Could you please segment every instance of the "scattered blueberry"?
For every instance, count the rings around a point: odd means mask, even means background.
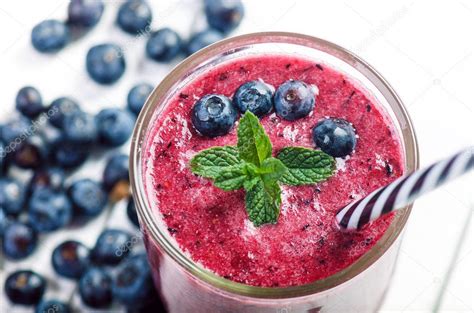
[[[0,142],[0,176],[7,174],[9,162],[7,148],[1,139]],[[1,132],[1,125],[0,127],[0,134]]]
[[[41,95],[37,89],[31,86],[27,86],[20,89],[17,94],[16,99],[16,108],[20,113],[29,118],[35,118],[44,111],[43,101]]]
[[[273,103],[273,92],[271,88],[266,84],[260,81],[256,80],[245,83],[239,87],[234,95],[233,100],[234,105],[243,113],[248,110],[253,113],[259,117],[261,117],[268,113],[272,109]]]
[[[3,235],[6,228],[10,223],[10,220],[6,213],[2,207],[0,207],[0,241],[3,237]]]
[[[37,188],[50,188],[51,190],[58,191],[62,190],[64,186],[65,176],[64,170],[60,168],[56,167],[42,167],[34,172],[34,173],[28,184],[29,188],[28,188],[30,192],[34,192]]]
[[[274,97],[276,113],[285,120],[293,121],[305,117],[312,111],[315,105],[315,94],[311,87],[301,81],[297,81],[289,80],[278,87]]]
[[[30,127],[31,125],[30,120],[24,117],[20,117],[18,118],[12,119],[8,121],[2,126],[0,135],[0,139],[7,145],[12,146],[13,150],[21,144],[25,138],[31,135],[31,131]]]
[[[93,116],[87,113],[80,111],[81,112],[76,112],[65,118],[64,121],[63,130],[64,138],[69,141],[76,144],[91,144],[97,142],[98,136],[98,131],[96,122]]]
[[[127,155],[123,154],[115,154],[108,159],[103,174],[103,182],[106,190],[111,191],[121,185],[129,186],[129,170],[128,172],[129,164],[128,165],[129,159]]]
[[[4,230],[2,245],[2,249],[4,254],[10,259],[17,260],[25,258],[31,254],[35,249],[37,245],[37,234],[33,228],[26,224],[18,222],[12,222],[7,225]]]
[[[95,26],[99,21],[103,13],[104,9],[104,4],[102,0],[71,0],[68,7],[68,23],[72,25],[86,28]]]
[[[56,20],[46,20],[41,22],[34,27],[31,34],[31,41],[35,49],[40,52],[47,53],[55,52],[65,47],[69,40],[69,32],[68,28],[66,24],[60,21]]]
[[[135,123],[135,117],[129,111],[117,108],[102,109],[96,117],[96,122],[99,135],[99,140],[106,145],[116,147],[125,143],[131,137]]]
[[[127,215],[130,221],[137,227],[139,227],[139,222],[138,217],[135,206],[134,201],[132,197],[130,197],[127,206]]]
[[[117,81],[122,76],[125,71],[126,65],[122,49],[118,45],[112,44],[101,44],[92,47],[88,52],[86,58],[86,69],[92,79],[98,83],[103,84],[111,84]]]
[[[145,83],[141,83],[134,86],[129,92],[127,98],[127,105],[128,109],[132,112],[137,116],[138,116],[145,103],[146,100],[153,90],[153,86]]]
[[[57,140],[53,143],[51,154],[52,159],[54,164],[62,168],[67,169],[72,169],[78,167],[84,163],[87,159],[89,154],[85,146],[75,144],[67,140],[62,137]]]
[[[35,313],[71,313],[71,309],[69,305],[63,302],[56,300],[48,300],[46,301],[42,300],[38,305],[35,310]]]
[[[4,209],[6,214],[11,215],[18,215],[23,209],[24,204],[26,199],[26,193],[25,186],[20,182],[14,179],[10,178],[0,178],[0,208]]]
[[[333,118],[328,118],[318,122],[313,130],[313,139],[317,147],[328,154],[334,157],[343,157],[351,154],[355,147],[357,140],[355,130],[349,122],[343,119]]]
[[[63,126],[65,118],[77,112],[81,111],[78,103],[74,99],[67,97],[61,97],[54,100],[49,107],[48,111],[50,112],[49,122],[54,126],[61,129]]]
[[[96,243],[91,253],[91,257],[94,262],[98,264],[105,265],[116,265],[128,255],[130,251],[132,242],[132,236],[127,232],[121,230],[115,229],[107,229],[102,232],[98,238]]]
[[[74,208],[77,214],[81,216],[91,217],[96,216],[102,212],[105,207],[107,203],[107,194],[99,183],[90,179],[81,179],[72,183],[68,190],[68,193]]]
[[[190,38],[186,44],[186,52],[188,56],[211,44],[223,39],[223,35],[217,31],[210,29],[195,34]]]
[[[121,5],[118,12],[117,18],[117,22],[120,28],[124,31],[128,33],[136,35],[138,33],[145,32],[149,26],[152,20],[152,11],[146,1],[142,0],[129,0]]]
[[[47,232],[56,230],[67,225],[71,221],[72,215],[72,207],[71,202],[65,193],[48,188],[38,188],[33,192],[29,201],[29,221],[34,229],[39,232]]]
[[[40,134],[33,134],[26,138],[15,150],[12,156],[12,162],[19,167],[26,169],[35,169],[46,163],[48,159],[49,147],[44,137]]]
[[[222,95],[211,94],[205,96],[195,103],[192,110],[192,122],[194,126],[199,132],[201,134],[208,137],[215,137],[227,134],[232,128],[235,123],[238,114],[230,99]]]
[[[108,273],[104,269],[98,268],[89,268],[80,279],[79,284],[79,293],[81,298],[84,303],[90,307],[95,308],[101,308],[106,307],[110,305],[112,301],[112,281]]]
[[[147,301],[151,297],[156,296],[149,265],[145,254],[138,254],[125,259],[117,268],[113,281],[112,289],[114,298],[123,304],[128,307],[133,307],[140,306]]]
[[[52,264],[55,271],[58,275],[69,278],[75,279],[79,279],[83,274],[87,270],[90,263],[89,254],[89,250],[86,246],[81,243],[73,240],[69,240],[64,242],[59,245],[53,250],[52,257]]]
[[[164,28],[152,33],[148,39],[146,46],[146,52],[148,57],[156,61],[161,62],[166,62],[170,61],[176,57],[181,51],[182,45],[183,44],[180,36],[173,30],[169,28]]]
[[[244,8],[241,0],[204,0],[205,8],[205,12],[207,19],[209,25],[213,28],[222,32],[226,33],[236,28],[241,22],[244,15]]]
[[[8,276],[5,282],[5,292],[10,301],[15,304],[26,305],[34,305],[38,303],[41,299],[45,291],[46,287],[46,280],[40,275],[32,271],[28,270],[20,270],[14,272]]]

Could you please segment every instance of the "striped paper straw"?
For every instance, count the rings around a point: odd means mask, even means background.
[[[342,208],[336,215],[336,219],[341,228],[350,230],[359,229],[365,224],[378,218],[383,215],[405,207],[419,197],[431,191],[445,183],[460,176],[474,168],[474,147],[471,147],[447,159],[436,163],[430,166],[399,178],[393,182],[374,191],[367,196],[352,203]]]

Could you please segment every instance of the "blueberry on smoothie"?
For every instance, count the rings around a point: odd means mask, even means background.
[[[148,57],[156,61],[161,62],[166,62],[170,61],[176,57],[181,51],[182,46],[182,42],[181,38],[178,33],[173,30],[169,28],[164,28],[152,33],[148,39],[146,46],[146,52]]]
[[[68,22],[70,25],[89,28],[95,26],[99,21],[102,16],[104,9],[104,4],[102,0],[71,0],[68,6]]]
[[[268,113],[272,109],[273,103],[273,90],[266,84],[260,81],[256,80],[245,83],[239,87],[233,97],[233,102],[236,107],[243,113],[248,110],[253,113],[259,117],[261,117]]]
[[[90,179],[81,179],[72,183],[68,190],[68,194],[71,200],[74,209],[77,214],[81,216],[91,217],[96,216],[102,212],[105,207],[107,203],[107,195],[105,191],[99,183]]]
[[[5,292],[10,301],[15,304],[24,305],[34,305],[38,303],[41,299],[45,291],[46,287],[46,281],[44,277],[39,274],[29,270],[20,270],[12,273],[8,276],[5,282]]]
[[[84,112],[80,111],[68,116],[64,119],[63,128],[63,132],[64,138],[72,143],[77,144],[92,144],[97,142],[98,136],[98,130],[97,126],[96,121],[93,116]]]
[[[111,290],[112,282],[111,277],[105,269],[93,267],[86,271],[80,279],[79,284],[79,294],[83,302],[88,306],[94,308],[102,308],[107,307],[111,304],[112,300],[112,288]]]
[[[204,0],[205,8],[205,12],[207,20],[209,26],[224,33],[226,33],[236,28],[241,22],[243,18],[244,14],[244,8],[241,0]]]
[[[61,97],[54,100],[50,105],[48,109],[50,113],[49,122],[55,127],[61,129],[63,126],[65,118],[77,112],[80,112],[81,110],[78,103],[74,99],[67,97]]]
[[[4,230],[2,244],[2,251],[6,257],[13,260],[17,260],[25,258],[33,252],[37,246],[37,241],[38,237],[36,232],[33,228],[26,224],[21,222],[12,222],[7,224]]]
[[[17,147],[12,156],[12,163],[21,168],[28,169],[35,169],[46,163],[48,160],[49,150],[50,148],[48,143],[45,139],[41,134],[33,134],[25,139],[22,144]]]
[[[328,154],[334,157],[343,157],[351,154],[355,147],[357,140],[355,131],[352,125],[347,121],[343,119],[333,118],[328,118],[318,122],[313,130],[313,139],[317,147]]]
[[[88,268],[90,263],[89,250],[86,246],[79,242],[74,240],[70,240],[63,242],[54,249],[52,255],[52,264],[55,271],[58,275],[68,278],[75,279],[79,279]]]
[[[71,309],[69,305],[65,303],[58,300],[50,299],[52,300],[41,301],[37,306],[34,313],[71,313]]]
[[[227,134],[232,128],[237,118],[238,113],[228,97],[216,94],[211,94],[205,96],[196,102],[192,109],[192,114],[191,119],[194,126],[201,135],[208,137],[215,137]]]
[[[185,50],[188,56],[209,45],[214,43],[224,38],[220,32],[210,29],[195,33],[191,38],[190,38],[186,44]]]
[[[127,96],[127,106],[129,110],[137,116],[138,116],[145,103],[146,100],[153,90],[153,86],[149,84],[145,83],[140,83],[131,88]]]
[[[69,40],[70,35],[69,30],[67,26],[64,22],[52,19],[43,21],[36,25],[32,30],[31,37],[31,41],[34,48],[38,51],[44,53],[49,53],[56,52],[60,50],[65,47]]]
[[[117,19],[117,23],[122,30],[128,33],[136,35],[137,33],[144,32],[150,24],[152,20],[152,11],[150,7],[146,1],[142,0],[129,0],[122,4],[118,12]]]
[[[33,193],[29,201],[29,207],[28,216],[32,227],[39,232],[48,232],[56,230],[65,226],[71,221],[72,215],[72,209],[71,202],[65,193],[56,191],[49,188],[38,188]]]
[[[98,238],[94,247],[92,250],[91,255],[92,260],[97,264],[106,265],[116,265],[128,255],[130,251],[133,246],[131,234],[125,231],[117,229],[107,229],[102,232]]]
[[[122,145],[131,137],[135,123],[135,117],[127,110],[116,108],[102,109],[96,117],[96,121],[100,142],[108,146],[115,147]]]
[[[24,185],[20,182],[12,178],[0,178],[0,208],[4,209],[6,214],[11,215],[18,215],[23,210],[23,206],[25,202],[26,198],[26,190]]]
[[[304,82],[300,81],[288,80],[277,88],[274,99],[276,113],[282,118],[286,120],[293,121],[307,116],[313,109],[315,105],[315,92],[309,85]]]
[[[123,154],[115,154],[108,159],[103,174],[103,183],[106,190],[110,192],[117,188],[120,188],[121,185],[126,186],[128,191],[129,179],[129,174],[128,165],[129,159],[127,155]]]
[[[122,76],[125,71],[126,65],[122,49],[118,45],[112,44],[101,44],[92,47],[88,52],[86,58],[86,69],[91,78],[96,82],[100,84],[111,84],[117,81]]]
[[[17,94],[16,99],[16,108],[20,113],[26,117],[31,118],[36,118],[39,114],[43,112],[44,108],[42,99],[41,95],[37,89],[31,86],[27,86],[20,89]]]

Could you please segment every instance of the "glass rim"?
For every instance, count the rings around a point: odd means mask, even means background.
[[[337,53],[336,57],[347,63],[347,59],[362,67],[366,72],[362,74],[368,78],[382,94],[389,104],[392,110],[397,109],[398,113],[397,119],[394,123],[404,123],[407,132],[401,134],[405,153],[405,165],[408,172],[419,168],[419,156],[417,140],[411,120],[401,100],[386,80],[371,66],[355,54],[344,48],[325,40],[312,36],[287,32],[258,32],[232,37],[213,44],[201,50],[182,61],[158,84],[148,98],[137,120],[132,139],[130,157],[130,177],[131,187],[140,221],[147,226],[141,230],[147,233],[160,249],[177,263],[184,270],[201,281],[222,291],[238,295],[264,299],[287,298],[300,297],[322,292],[342,284],[356,277],[367,269],[385,253],[402,233],[411,211],[412,205],[400,210],[394,220],[379,241],[365,254],[349,266],[331,276],[303,285],[287,287],[261,287],[248,285],[225,279],[195,263],[188,257],[174,244],[167,239],[154,219],[153,209],[147,204],[144,183],[142,176],[142,153],[148,128],[154,117],[155,111],[167,93],[175,83],[181,80],[189,70],[197,67],[218,52],[236,50],[239,46],[262,43],[291,43],[312,48],[325,47],[332,51]]]

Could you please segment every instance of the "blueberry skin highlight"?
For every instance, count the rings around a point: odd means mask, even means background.
[[[49,188],[39,188],[34,191],[29,201],[29,209],[28,214],[31,225],[37,232],[48,232],[53,231],[68,225],[72,218],[72,207],[71,202],[64,192],[59,192]]]
[[[117,23],[122,30],[130,34],[136,34],[141,32],[145,32],[149,26],[152,20],[152,11],[146,1],[140,0],[129,0],[121,5],[118,12],[117,19]]]
[[[286,120],[293,121],[307,116],[314,109],[315,103],[315,94],[311,87],[301,81],[297,81],[289,80],[279,86],[275,93],[274,100],[276,113],[282,118]]]
[[[6,257],[13,260],[18,260],[23,259],[33,253],[37,246],[37,239],[38,239],[36,231],[33,228],[26,224],[18,222],[12,222],[7,224],[4,230],[2,244],[2,250]]]
[[[56,52],[60,50],[65,47],[69,40],[70,34],[68,27],[65,23],[57,20],[45,20],[36,25],[33,29],[31,35],[31,41],[34,48],[38,51],[44,53],[49,53]]]
[[[64,242],[59,245],[53,250],[52,257],[52,264],[55,271],[58,275],[68,278],[75,279],[79,279],[88,268],[90,264],[89,250],[86,246],[81,243],[77,241],[69,240]]]
[[[215,29],[224,33],[228,33],[237,27],[241,22],[243,18],[244,14],[244,8],[241,0],[204,0],[205,12],[207,20],[209,26]]]
[[[71,0],[68,6],[68,24],[75,26],[89,28],[95,26],[100,20],[102,16],[104,9],[104,4],[102,0]]]
[[[107,204],[108,199],[105,191],[99,183],[90,179],[81,179],[72,183],[68,190],[68,194],[76,214],[81,216],[92,217],[96,216],[101,213]]]
[[[215,137],[227,134],[232,128],[237,118],[238,114],[230,99],[223,95],[211,94],[205,96],[196,102],[192,109],[192,114],[191,119],[194,126],[201,135],[208,137]]]
[[[262,82],[257,80],[258,81],[252,81],[245,83],[239,87],[233,97],[233,101],[234,105],[238,108],[241,113],[244,113],[248,110],[257,116],[261,117],[270,112],[273,106],[273,91],[269,86]]]
[[[17,94],[16,99],[16,108],[20,113],[26,117],[31,119],[35,118],[44,111],[43,101],[41,95],[37,89],[31,86],[27,86],[20,89]]]
[[[9,275],[5,282],[5,292],[7,296],[13,304],[28,305],[33,305],[38,303],[41,299],[45,291],[46,287],[46,280],[39,274],[29,270],[19,270]]]
[[[102,109],[96,117],[96,121],[100,142],[112,147],[116,147],[125,143],[131,137],[135,123],[135,117],[128,111],[118,108]]]
[[[318,122],[313,129],[313,141],[315,142],[316,146],[326,153],[334,157],[343,157],[352,153],[355,148],[357,141],[355,130],[350,123],[343,119],[333,118],[328,118]]]
[[[92,47],[88,52],[86,58],[86,68],[89,75],[96,83],[108,85],[114,83],[121,78],[125,71],[126,65],[122,49],[118,45],[112,44],[101,44]]]
[[[181,37],[173,30],[169,28],[164,28],[152,33],[148,39],[146,46],[146,52],[148,57],[156,61],[161,62],[168,62],[175,58],[181,51],[183,43]]]
[[[64,122],[65,118],[74,114],[81,111],[80,107],[76,100],[69,97],[61,97],[54,100],[49,106],[48,111],[52,113],[49,118],[49,122],[55,127],[59,129],[62,129]]]
[[[138,116],[142,109],[148,97],[153,90],[153,86],[149,84],[145,83],[140,83],[131,88],[127,96],[127,108],[133,113]]]
[[[26,189],[24,185],[20,182],[14,179],[10,178],[0,178],[0,207],[4,209],[6,214],[11,215],[18,215],[23,210],[23,206],[26,200]]]

